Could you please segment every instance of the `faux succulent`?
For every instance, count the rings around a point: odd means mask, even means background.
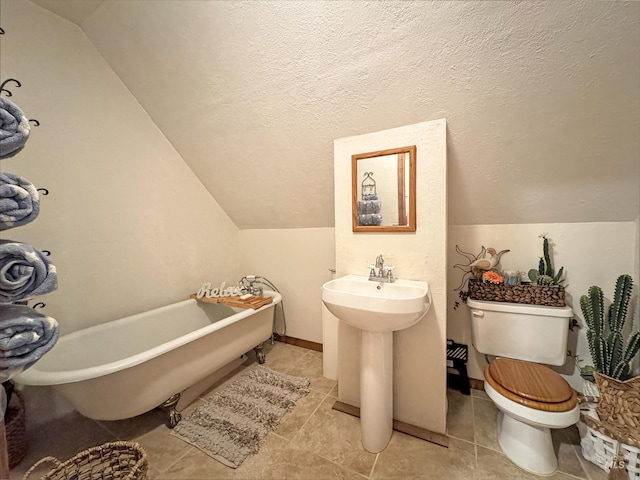
[[[597,286],[590,286],[587,295],[583,295],[580,299],[581,308],[588,327],[587,338],[595,371],[616,379],[623,381],[632,377],[631,362],[640,350],[640,331],[633,332],[626,340],[623,332],[633,285],[631,275],[622,275],[617,278],[613,301],[605,314],[603,291]]]

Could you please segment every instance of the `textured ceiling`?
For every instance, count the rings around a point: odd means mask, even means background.
[[[640,212],[640,2],[330,1],[236,1],[106,0],[78,24],[239,228],[286,228],[333,226],[333,139],[439,118],[448,120],[449,222],[454,224],[620,221],[636,220]]]

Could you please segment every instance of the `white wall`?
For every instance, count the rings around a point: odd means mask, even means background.
[[[335,267],[334,228],[309,228],[297,229],[240,230],[240,275],[257,275],[264,276],[278,288],[283,295],[283,302],[286,321],[286,335],[315,342],[322,343],[321,297],[320,293],[322,284],[331,279],[330,269]],[[277,318],[278,333],[283,334],[280,314]]]
[[[634,270],[634,282],[639,285],[635,290],[635,304],[636,308],[634,318],[633,331],[640,330],[640,216],[637,217],[635,224],[635,246],[634,253],[635,257]],[[640,374],[640,355],[638,355],[633,363],[632,367],[636,373]]]
[[[447,182],[446,121],[442,119],[354,137],[339,139],[334,142],[335,215],[337,277],[352,274],[368,275],[367,265],[373,263],[378,254],[384,253],[385,264],[395,266],[394,275],[398,278],[428,281],[432,294],[432,305],[426,316],[414,326],[394,334],[394,418],[435,432],[444,432],[446,427],[446,294]],[[417,231],[413,233],[352,233],[351,200],[351,155],[408,145],[417,145]],[[354,405],[359,405],[359,329],[339,324],[338,366],[339,400]]]
[[[13,99],[31,117],[40,120],[22,153],[0,163],[1,170],[22,175],[39,187],[47,187],[51,194],[42,197],[40,216],[30,225],[2,232],[2,237],[30,243],[41,249],[50,249],[59,273],[58,291],[39,299],[48,303],[45,312],[58,320],[64,333],[184,299],[205,281],[236,280],[238,273],[238,230],[226,215],[78,27],[24,0],[1,2],[3,28],[1,65],[2,79],[12,77],[22,81],[22,88],[13,88]]]
[[[501,268],[508,270],[527,270],[537,267],[539,258],[542,254],[542,239],[537,236],[545,232],[552,241],[552,262],[557,270],[564,265],[567,303],[574,311],[574,317],[584,326],[584,320],[579,304],[580,296],[587,293],[589,286],[598,284],[603,290],[605,297],[611,299],[617,277],[625,272],[634,276],[635,290],[633,309],[630,318],[637,312],[638,271],[637,260],[638,251],[637,222],[612,222],[608,223],[538,224],[506,225],[449,225],[448,328],[448,337],[472,346],[468,307],[461,302],[454,290],[460,283],[462,272],[452,267],[455,263],[465,263],[466,259],[454,251],[457,244],[464,251],[478,254],[482,246],[493,247],[497,250],[510,249],[501,259]],[[569,333],[568,349],[586,360],[584,364],[591,364],[586,338],[586,327]],[[468,366],[469,374],[472,378],[483,379],[484,357],[471,348]],[[581,381],[572,361],[568,359],[564,366],[558,369],[574,388],[581,390]],[[456,301],[460,306],[454,308]]]

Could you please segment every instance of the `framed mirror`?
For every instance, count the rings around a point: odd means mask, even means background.
[[[352,231],[357,232],[416,232],[416,145],[411,146],[352,155]]]

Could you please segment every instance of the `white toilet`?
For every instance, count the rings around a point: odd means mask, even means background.
[[[470,308],[473,345],[478,352],[498,357],[486,367],[484,387],[486,392],[498,408],[498,439],[501,449],[511,461],[526,471],[539,475],[551,475],[557,470],[557,458],[553,448],[550,429],[568,427],[578,422],[580,416],[575,392],[561,376],[543,364],[561,365],[565,363],[569,322],[572,317],[572,309],[568,307],[554,307],[483,301],[468,299],[467,304]]]

